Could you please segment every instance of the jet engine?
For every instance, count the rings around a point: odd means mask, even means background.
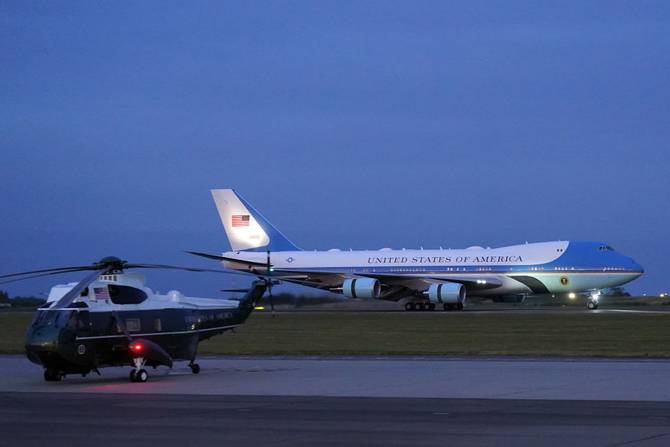
[[[456,283],[443,283],[439,284],[432,284],[429,288],[427,293],[429,301],[435,303],[455,304],[464,303],[466,296],[466,289],[462,284]]]
[[[381,286],[378,280],[373,278],[354,278],[345,280],[342,287],[343,294],[349,298],[379,298],[381,294]]]

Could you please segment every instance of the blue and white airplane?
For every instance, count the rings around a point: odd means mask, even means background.
[[[496,248],[471,247],[464,249],[414,250],[404,249],[304,251],[289,240],[243,198],[232,189],[216,189],[211,192],[232,250],[219,255],[191,252],[198,255],[221,261],[224,267],[246,272],[271,275],[279,280],[343,294],[347,297],[403,301],[406,310],[433,310],[439,305],[445,310],[462,310],[467,296],[500,298],[543,294],[566,295],[588,292],[587,307],[596,310],[601,290],[630,282],[643,274],[643,268],[631,258],[619,253],[606,243],[586,241],[563,241],[532,243]]]

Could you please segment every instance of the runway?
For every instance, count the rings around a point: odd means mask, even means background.
[[[194,376],[183,363],[170,372],[166,369],[152,370],[149,382],[143,384],[127,382],[127,368],[103,369],[103,376],[68,377],[61,383],[43,383],[40,369],[20,356],[0,356],[0,445],[44,445],[63,446],[118,445],[133,442],[156,442],[166,446],[219,444],[295,446],[364,445],[548,445],[565,446],[668,445],[670,441],[670,361],[658,360],[415,357],[393,358],[210,357],[201,359],[202,373]]]
[[[623,445],[664,446],[670,442],[670,406],[666,403],[508,400],[299,397],[174,395],[126,395],[72,394],[60,393],[0,393],[0,424],[2,445],[19,445],[84,447],[152,444],[158,446],[218,445],[245,446],[438,446],[447,445],[470,446],[616,446]]]

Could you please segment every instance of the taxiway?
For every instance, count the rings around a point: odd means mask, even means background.
[[[164,446],[217,444],[294,446],[349,445],[570,445],[574,446],[663,445],[670,443],[670,360],[509,358],[407,357],[400,358],[210,357],[201,359],[202,373],[194,376],[183,363],[172,371],[163,368],[153,371],[149,382],[141,384],[127,382],[127,368],[103,369],[103,376],[70,376],[60,383],[43,383],[40,369],[20,356],[0,356],[0,445],[105,446],[151,441]]]

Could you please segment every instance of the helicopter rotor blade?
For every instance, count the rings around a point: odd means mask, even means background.
[[[82,271],[81,269],[73,269],[71,270],[57,271],[53,272],[43,273],[20,277],[16,278],[12,278],[4,281],[0,281],[0,284],[4,284],[16,282],[26,280],[42,277],[57,275],[69,273],[74,273]]]
[[[41,269],[23,272],[0,275],[0,279],[7,278],[13,278],[27,275],[31,275],[41,273],[50,273],[54,274],[81,271],[92,270],[100,267],[95,265],[89,265],[87,266],[81,266],[63,267],[57,268]]]
[[[51,307],[51,309],[60,309],[68,306],[79,296],[81,292],[97,279],[101,275],[103,275],[115,269],[114,266],[108,265],[89,274],[76,285]]]
[[[226,273],[220,269],[208,269],[192,267],[176,266],[172,265],[158,264],[139,264],[131,263],[124,265],[124,268],[129,269],[134,269],[132,268],[141,269],[167,269],[180,270],[194,272],[203,272],[222,273]]]
[[[118,327],[124,334],[129,341],[133,340],[128,331],[124,320],[119,317],[118,313],[115,309],[112,313],[115,319],[116,323]]]

